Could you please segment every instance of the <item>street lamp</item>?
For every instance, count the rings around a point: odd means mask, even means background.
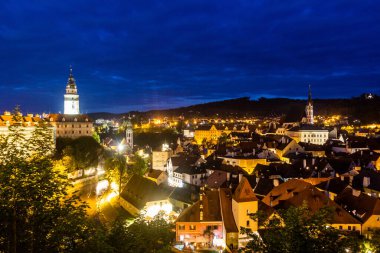
[[[124,149],[124,145],[120,143],[117,148],[118,152],[121,153]]]

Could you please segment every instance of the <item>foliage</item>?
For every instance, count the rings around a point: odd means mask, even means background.
[[[22,128],[17,125],[9,127],[10,134],[0,137],[0,228],[0,252],[72,252],[85,241],[88,228],[86,217],[86,206],[76,195],[68,196],[67,192],[71,186],[66,176],[54,167],[51,157],[53,152],[53,140],[50,130],[43,124],[35,129],[31,137],[27,138]]]
[[[179,136],[173,129],[145,129],[140,131],[136,130],[134,132],[134,143],[139,146],[143,147],[148,145],[154,149],[161,148],[162,144],[165,143],[171,144],[172,143],[176,143],[177,140]]]
[[[112,228],[108,237],[109,243],[113,245],[116,253],[133,252],[139,253],[152,252],[171,252],[170,246],[174,238],[173,225],[169,223],[164,219],[162,214],[160,214],[150,221],[147,221],[142,217],[137,218],[131,225],[126,225],[125,221],[117,221]]]
[[[356,253],[359,249],[359,241],[356,233],[344,233],[329,226],[332,216],[332,211],[329,207],[322,208],[318,211],[313,213],[308,208],[306,204],[299,207],[291,207],[285,210],[279,210],[279,216],[273,216],[269,222],[261,223],[263,228],[260,232],[260,236],[246,229],[243,230],[243,233],[247,233],[253,240],[249,242],[243,252],[335,252],[344,252],[348,249]],[[260,219],[260,213],[252,216],[254,220]]]
[[[142,157],[137,154],[135,154],[132,159],[132,163],[128,168],[128,174],[131,175],[135,174],[138,175],[143,175],[147,172],[148,168],[147,162]]]
[[[228,138],[227,134],[226,133],[222,133],[220,137],[219,135],[218,142],[220,144],[225,144],[227,142]]]
[[[104,167],[106,172],[106,176],[109,181],[110,182],[114,182],[118,184],[119,192],[120,194],[122,187],[122,186],[126,178],[125,179],[126,169],[126,160],[124,156],[119,154],[114,154],[113,156],[106,159]]]
[[[100,144],[100,138],[99,134],[95,131],[94,131],[92,136],[96,141],[97,142]]]
[[[97,166],[99,162],[99,156],[103,153],[103,149],[97,141],[92,137],[87,136],[83,136],[75,139],[63,138],[57,138],[57,144],[56,159],[62,159],[70,172],[76,170],[82,169],[86,169]]]

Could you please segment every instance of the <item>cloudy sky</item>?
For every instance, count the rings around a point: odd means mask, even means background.
[[[260,97],[283,97],[304,98],[307,94],[307,85],[311,83],[314,96],[319,98],[356,96],[365,92],[380,93],[380,2],[361,0],[314,1],[230,0],[133,1],[115,0],[67,0],[63,1],[11,0],[0,0],[0,110],[11,109],[18,103],[25,112],[63,112],[63,95],[71,63],[80,95],[80,105],[82,113],[99,111],[120,112],[166,108],[244,96],[249,96],[253,99]]]

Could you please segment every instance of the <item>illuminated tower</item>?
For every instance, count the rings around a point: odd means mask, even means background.
[[[305,109],[306,115],[306,123],[309,124],[313,125],[314,124],[313,113],[313,103],[311,93],[311,87],[309,84],[308,99],[307,104]]]
[[[79,114],[79,96],[77,92],[77,88],[74,77],[73,78],[72,69],[70,65],[70,72],[66,88],[66,93],[64,96],[64,114],[70,114],[72,115]]]
[[[134,150],[133,149],[133,128],[130,118],[129,118],[126,123],[127,123],[126,126],[126,141],[127,149],[130,151]]]

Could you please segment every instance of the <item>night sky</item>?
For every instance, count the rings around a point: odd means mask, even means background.
[[[134,1],[66,0],[62,1],[0,0],[0,111],[10,110],[18,103],[24,112],[63,112],[63,96],[71,63],[80,95],[80,105],[82,113],[99,111],[118,112],[167,108],[245,96],[255,99],[262,96],[275,97],[307,98],[307,84],[312,84],[313,95],[320,98],[357,96],[365,92],[380,93],[380,2],[360,0],[321,1],[219,0]]]

